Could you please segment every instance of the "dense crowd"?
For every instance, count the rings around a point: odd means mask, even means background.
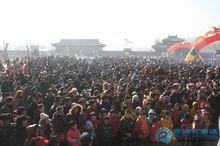
[[[6,64],[0,63],[1,77],[1,92],[2,96],[0,106],[0,146],[110,146],[138,146],[145,145],[156,142],[155,135],[156,131],[161,127],[166,127],[171,130],[176,129],[218,129],[218,119],[220,112],[220,67],[201,64],[191,64],[163,58],[123,57],[82,58],[56,57],[48,57],[46,58],[26,58],[21,60],[7,61]],[[179,139],[172,135],[172,143]]]

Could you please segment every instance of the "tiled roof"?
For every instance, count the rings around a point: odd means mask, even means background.
[[[75,46],[102,46],[104,47],[105,45],[100,43],[99,40],[100,39],[60,39],[62,40],[58,43],[51,44],[54,46],[60,45]]]

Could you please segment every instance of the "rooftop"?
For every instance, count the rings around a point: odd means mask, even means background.
[[[162,40],[163,42],[168,41],[172,41],[177,42],[175,41],[180,42],[184,41],[184,39],[180,38],[176,35],[168,35],[168,37]]]
[[[59,46],[97,46],[104,47],[105,45],[100,43],[99,40],[100,39],[61,39],[61,41],[57,43],[52,44],[54,47]]]

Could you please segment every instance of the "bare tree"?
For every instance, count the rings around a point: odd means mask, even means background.
[[[26,46],[27,50],[27,57],[29,57],[30,53],[30,48],[27,44]]]
[[[8,49],[7,51],[9,44],[10,43],[6,43],[5,46],[2,47],[5,49],[1,50],[0,51],[0,57],[2,57],[5,63],[6,62],[8,61]]]

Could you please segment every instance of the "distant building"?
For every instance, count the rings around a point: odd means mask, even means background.
[[[105,45],[100,43],[98,39],[62,39],[60,42],[52,44],[56,49],[55,50],[55,54],[59,55],[68,56],[99,56],[99,55],[102,51],[105,46]]]
[[[156,41],[154,45],[151,47],[155,50],[156,54],[160,55],[166,52],[166,49],[172,45],[176,43],[179,43],[185,41],[184,39],[180,38],[176,35],[173,36],[169,35],[168,36],[168,37],[160,41]]]

